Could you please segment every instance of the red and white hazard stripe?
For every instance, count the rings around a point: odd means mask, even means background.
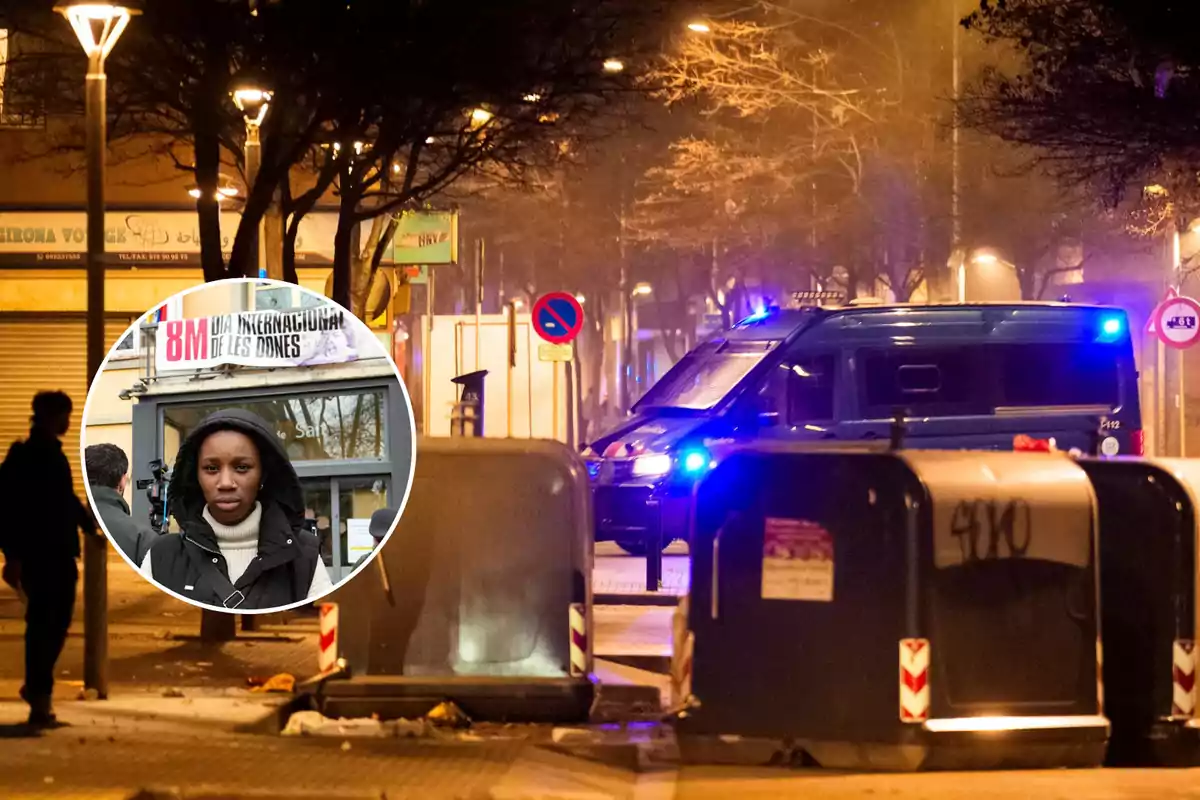
[[[337,666],[338,656],[337,638],[338,634],[338,605],[334,603],[323,603],[320,607],[319,672],[324,673],[331,671]]]
[[[680,707],[688,704],[692,695],[692,673],[694,649],[694,634],[688,627],[688,616],[691,597],[685,595],[681,599],[673,615],[672,626],[671,700],[671,706]]]
[[[583,676],[587,674],[588,634],[584,604],[574,603],[569,606],[570,666],[570,676]]]
[[[930,645],[928,639],[911,638],[900,640],[899,647],[900,668],[899,675],[899,712],[901,721],[907,723],[920,723],[929,719],[930,701],[929,672],[930,662]]]
[[[1175,640],[1173,644],[1173,690],[1172,717],[1194,717],[1196,709],[1196,649],[1194,640]]]

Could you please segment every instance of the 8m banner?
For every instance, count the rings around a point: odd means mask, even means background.
[[[349,362],[358,359],[353,322],[343,310],[327,307],[282,312],[276,311],[255,312],[168,321],[160,324],[156,331],[156,366],[160,372],[203,369],[223,365],[269,368],[304,366]]]

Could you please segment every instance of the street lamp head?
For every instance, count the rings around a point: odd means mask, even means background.
[[[471,113],[471,120],[474,125],[481,126],[489,122],[494,116],[491,112],[483,108],[475,108]]]
[[[974,254],[971,260],[975,264],[988,266],[997,264],[1000,260],[996,254],[989,252],[981,252]]]
[[[710,26],[706,23],[702,21],[693,21],[686,26],[688,30],[695,33],[706,34],[711,32]]]
[[[639,282],[633,287],[632,294],[635,296],[646,296],[652,294],[653,290],[651,284],[643,282]]]
[[[128,24],[131,17],[141,11],[131,3],[112,4],[89,2],[65,2],[55,6],[55,11],[63,15],[72,27],[85,53],[90,57],[98,56],[102,59],[108,56]]]
[[[237,188],[233,186],[220,186],[215,192],[213,198],[217,202],[237,196],[239,192]],[[188,191],[189,196],[198,200],[201,196],[201,190],[197,187],[193,186]]]
[[[237,108],[243,113],[245,120],[248,125],[258,126],[262,124],[269,107],[272,97],[272,93],[261,88],[243,87],[231,91],[231,96]]]
[[[623,61],[615,58],[611,58],[603,61],[603,68],[606,72],[613,73],[619,73],[625,70],[625,65]]]
[[[580,293],[574,295],[576,301],[581,305],[585,304],[586,300],[586,296]]]

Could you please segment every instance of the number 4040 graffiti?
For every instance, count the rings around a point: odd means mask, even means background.
[[[1015,499],[1005,502],[978,499],[971,501],[962,501],[955,507],[950,526],[951,535],[958,539],[965,562],[1020,557],[1028,552],[1032,539],[1032,525],[1030,504],[1022,499]]]

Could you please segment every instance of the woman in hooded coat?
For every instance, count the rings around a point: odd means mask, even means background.
[[[161,587],[205,605],[230,610],[279,608],[319,598],[334,588],[320,556],[317,537],[303,529],[305,507],[300,481],[272,427],[260,417],[238,408],[214,413],[202,420],[179,447],[166,503],[181,532],[158,537],[141,565],[142,572]]]

